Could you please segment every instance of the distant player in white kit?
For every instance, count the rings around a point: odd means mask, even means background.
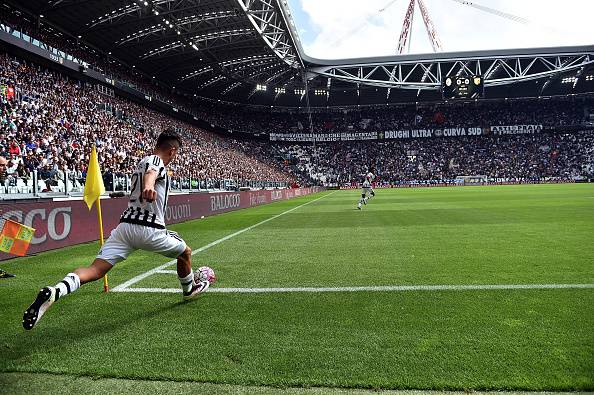
[[[374,192],[372,187],[372,183],[375,179],[374,169],[371,167],[365,176],[364,181],[362,186],[362,190],[361,197],[358,203],[357,207],[360,211],[363,204],[367,205],[367,200],[372,197],[375,196],[375,192]]]
[[[90,266],[76,269],[54,287],[48,286],[41,289],[35,300],[23,314],[23,327],[28,330],[33,328],[48,308],[57,300],[75,291],[83,284],[100,279],[117,263],[127,258],[129,254],[138,249],[155,252],[168,257],[177,258],[177,272],[183,293],[184,299],[192,299],[209,288],[209,281],[195,282],[191,262],[191,250],[177,233],[165,229],[164,215],[167,204],[170,182],[166,166],[174,160],[182,144],[180,136],[174,130],[165,130],[159,135],[153,154],[142,159],[139,163],[131,179],[131,189],[128,207],[121,216],[120,223],[113,231]]]

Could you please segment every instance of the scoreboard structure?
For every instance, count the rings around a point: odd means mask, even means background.
[[[483,77],[479,75],[473,76],[447,76],[442,82],[442,98],[446,100],[451,99],[471,99],[482,98],[484,95],[484,90]]]

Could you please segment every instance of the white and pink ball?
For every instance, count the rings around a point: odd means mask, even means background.
[[[207,266],[201,266],[203,267],[199,267],[195,274],[195,280],[198,281],[208,281],[210,285],[211,284],[212,284],[216,281],[216,277],[215,273],[213,269]]]

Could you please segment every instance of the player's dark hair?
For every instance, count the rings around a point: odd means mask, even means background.
[[[171,129],[166,129],[157,137],[156,147],[165,149],[170,148],[180,148],[182,145],[182,141],[180,136],[175,130]]]

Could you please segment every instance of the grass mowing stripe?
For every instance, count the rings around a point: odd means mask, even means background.
[[[105,395],[105,393],[128,394],[148,393],[169,394],[177,395],[181,393],[228,394],[263,394],[267,395],[288,394],[313,395],[328,394],[370,395],[379,391],[360,389],[350,389],[331,387],[311,387],[307,388],[291,387],[249,386],[182,381],[148,380],[109,378],[101,378],[93,376],[82,376],[36,373],[14,373],[0,373],[0,385],[12,395],[29,395],[33,393],[69,394],[76,393]],[[381,394],[402,395],[467,395],[470,391],[382,390]],[[575,392],[546,392],[498,391],[471,391],[475,395],[535,395],[539,394],[554,395],[561,394],[575,395]]]
[[[369,286],[347,287],[302,287],[280,288],[210,288],[207,292],[214,293],[291,293],[300,292],[311,293],[334,292],[380,292],[423,291],[455,291],[478,290],[499,290],[554,289],[585,289],[594,288],[594,284],[487,284],[485,285],[421,285],[399,286]],[[153,293],[179,293],[182,291],[177,288],[142,288],[129,288],[121,290],[120,292]]]
[[[199,253],[234,237],[250,230],[275,219],[326,197],[331,195],[337,191],[334,191],[315,199],[295,207],[245,228],[228,235],[192,251],[192,255]],[[119,292],[144,279],[176,263],[178,260],[172,260],[156,268],[135,277],[119,285],[112,289],[112,292]]]

